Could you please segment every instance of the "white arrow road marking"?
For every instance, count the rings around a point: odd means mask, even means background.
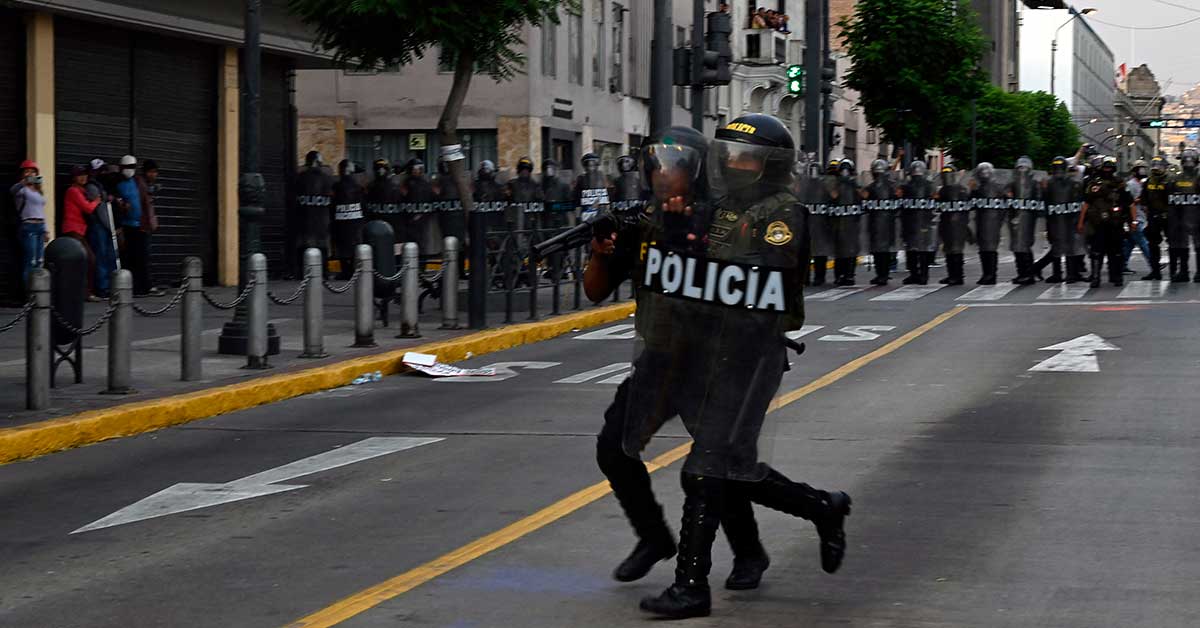
[[[516,368],[535,370],[543,370],[562,364],[558,362],[516,361],[514,362],[504,362],[488,365],[482,368],[491,368],[495,370],[496,374],[492,376],[452,377],[435,379],[434,383],[476,383],[504,381],[518,376]]]
[[[444,440],[439,438],[390,437],[372,437],[353,444],[316,455],[224,484],[182,483],[171,486],[131,505],[72,532],[74,534],[258,497],[305,488],[307,485],[277,485],[277,483]]]
[[[1096,351],[1119,351],[1120,349],[1096,334],[1088,334],[1071,340],[1039,349],[1041,351],[1060,351],[1055,356],[1043,361],[1028,370],[1032,372],[1082,372],[1086,373],[1101,372]]]
[[[868,325],[864,326],[849,326],[841,328],[839,331],[841,335],[832,334],[823,336],[818,340],[830,342],[854,342],[869,341],[878,339],[880,335],[872,332],[885,332],[894,330],[895,326],[885,326]]]
[[[1140,298],[1159,298],[1167,294],[1171,283],[1168,279],[1167,281],[1133,281],[1128,283],[1118,296],[1119,299]]]
[[[961,301],[996,301],[1000,300],[1016,289],[1021,287],[1015,284],[1008,283],[1004,284],[980,286],[975,288],[963,295],[958,297],[956,300]]]
[[[560,384],[579,384],[584,383],[615,373],[626,371],[630,369],[631,363],[627,362],[619,362],[571,376],[557,380],[553,383]]]
[[[904,286],[870,299],[872,301],[914,301],[924,297],[945,287],[946,286],[940,284],[928,285],[914,285]]]
[[[634,324],[617,324],[609,327],[586,333],[574,337],[575,340],[625,340],[635,338],[636,333]]]
[[[1036,298],[1039,300],[1078,300],[1083,298],[1090,290],[1090,286],[1085,283],[1070,284],[1060,283],[1047,289]]]
[[[865,287],[841,287],[827,290],[805,297],[805,301],[822,302],[827,302],[836,301],[868,289]]]
[[[797,340],[805,336],[825,328],[823,325],[803,325],[801,329],[784,333],[788,339]]]

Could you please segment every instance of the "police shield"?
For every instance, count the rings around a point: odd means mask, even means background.
[[[907,251],[920,252],[935,252],[937,248],[937,240],[934,225],[936,202],[934,198],[938,188],[936,178],[932,175],[924,162],[916,162],[909,169],[900,187],[901,194],[900,211],[901,238]]]
[[[987,162],[983,162],[974,169],[968,186],[975,219],[974,221],[976,244],[980,252],[997,252],[1000,247],[1001,237],[1008,226],[1010,221],[1008,186],[1012,179],[1012,170],[998,168]]]
[[[679,415],[695,442],[683,471],[712,477],[758,480],[765,474],[764,420],[786,364],[786,332],[798,330],[803,322],[801,259],[803,254],[802,215],[792,191],[791,165],[795,158],[792,150],[716,139],[707,157],[707,177],[686,154],[696,150],[683,136],[673,143],[648,147],[645,156],[651,158],[643,171],[653,192],[637,275],[639,287],[635,350],[632,374],[622,386],[618,401],[626,411],[624,449],[636,457],[665,421]]]
[[[1085,255],[1084,238],[1078,231],[1078,227],[1083,199],[1083,186],[1076,172],[1058,170],[1049,176],[1042,186],[1042,198],[1045,206],[1047,231],[1051,247],[1051,254],[1056,257],[1071,257]]]
[[[888,169],[886,161],[878,160],[863,177],[862,190],[864,198],[862,202],[863,212],[866,218],[868,250],[873,253],[890,253],[895,251],[896,235],[896,225],[900,206],[898,185],[896,173]]]
[[[971,235],[970,220],[972,213],[972,201],[968,187],[970,172],[944,168],[939,175],[937,189],[938,235],[945,253],[950,254],[963,254],[967,242]]]

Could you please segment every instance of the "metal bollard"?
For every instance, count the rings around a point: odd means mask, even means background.
[[[255,283],[247,300],[247,360],[246,369],[263,369],[270,368],[268,361],[268,304],[267,259],[262,253],[255,253],[248,259],[248,270]]]
[[[305,290],[304,305],[304,350],[300,357],[314,359],[329,356],[324,350],[323,327],[323,288],[322,284],[324,263],[320,249],[314,248],[307,248],[304,254],[305,277],[309,280]]]
[[[131,386],[131,328],[132,324],[133,284],[131,271],[122,269],[113,273],[110,302],[110,306],[115,310],[108,324],[108,369],[106,394],[129,394],[134,392]]]
[[[451,236],[444,238],[443,246],[442,283],[442,297],[441,302],[443,317],[442,329],[459,329],[459,323],[457,302],[459,283],[460,258],[461,252],[458,238]]]
[[[419,313],[419,282],[420,262],[418,245],[412,241],[404,244],[402,251],[404,274],[402,278],[402,296],[401,333],[396,337],[401,338],[416,338],[421,336],[418,329]]]
[[[183,263],[183,279],[185,290],[182,300],[181,317],[181,381],[197,381],[202,379],[202,261],[197,257],[187,257]]]
[[[51,279],[49,271],[42,268],[32,270],[29,281],[29,289],[34,302],[26,327],[26,408],[32,410],[41,410],[49,407],[51,324],[50,308],[51,304]]]
[[[355,287],[355,342],[353,347],[373,347],[377,345],[374,339],[374,283],[372,250],[370,246],[365,244],[358,244],[355,250],[356,269],[359,273]]]

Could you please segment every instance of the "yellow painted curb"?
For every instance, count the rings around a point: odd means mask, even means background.
[[[133,435],[345,385],[364,372],[379,371],[388,376],[408,369],[402,365],[402,356],[410,351],[437,355],[441,362],[450,363],[552,338],[577,329],[596,326],[625,318],[634,312],[635,304],[630,302],[560,316],[544,321],[512,325],[441,341],[338,362],[300,371],[265,377],[204,390],[90,411],[17,427],[0,429],[0,464],[120,437]]]

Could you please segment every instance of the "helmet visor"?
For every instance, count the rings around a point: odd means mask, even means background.
[[[654,197],[663,200],[679,197],[690,199],[696,191],[695,184],[700,175],[703,164],[703,154],[695,148],[683,145],[658,143],[649,145],[643,148],[643,184],[653,193]]]
[[[719,198],[727,194],[745,191],[757,185],[765,183],[764,178],[778,179],[782,176],[790,176],[790,167],[795,155],[794,149],[763,146],[718,139],[713,143],[709,160],[709,183],[715,197]],[[781,172],[777,164],[787,164]],[[786,181],[774,181],[786,184]]]

